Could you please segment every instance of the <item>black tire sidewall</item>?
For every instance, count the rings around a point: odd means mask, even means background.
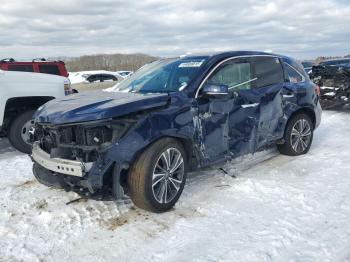
[[[25,141],[24,142],[21,135],[22,129],[25,123],[32,119],[33,113],[34,115],[35,110],[29,110],[20,114],[16,117],[15,118],[10,125],[10,127],[8,132],[8,136],[9,140],[13,147],[20,151],[21,152],[28,154],[30,154],[32,149],[31,145],[27,144]]]
[[[312,143],[313,139],[313,135],[314,127],[310,117],[305,114],[298,114],[291,119],[286,130],[285,137],[286,145],[285,143],[286,149],[289,155],[294,155],[294,156],[306,154],[310,150]],[[296,122],[302,119],[303,119],[307,120],[309,124],[311,129],[311,133],[310,142],[307,147],[303,152],[299,153],[295,151],[292,147],[291,142],[291,136],[292,130]]]
[[[154,211],[159,212],[163,212],[168,210],[173,207],[178,200],[181,195],[184,188],[187,176],[187,171],[186,173],[187,168],[186,153],[183,147],[179,142],[175,141],[171,141],[166,143],[157,145],[151,152],[144,152],[152,154],[151,159],[152,159],[146,170],[145,185],[145,190],[146,198],[150,205]],[[179,190],[173,200],[166,204],[160,203],[156,200],[153,194],[152,187],[152,181],[153,171],[157,161],[160,156],[167,148],[175,148],[179,150],[182,155],[184,162],[184,175],[182,183]]]

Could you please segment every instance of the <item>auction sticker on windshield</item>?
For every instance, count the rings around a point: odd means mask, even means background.
[[[200,60],[202,61],[196,61],[186,62],[179,64],[178,68],[179,66],[179,68],[184,67],[199,67],[203,64],[204,60]]]

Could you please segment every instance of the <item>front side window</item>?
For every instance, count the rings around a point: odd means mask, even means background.
[[[267,57],[261,56],[263,57],[254,57],[253,60],[255,68],[255,72],[257,79],[256,83],[256,87],[263,87],[277,84],[285,82],[284,81],[283,69],[282,67],[279,59],[275,57]]]
[[[304,80],[302,75],[291,66],[287,63],[284,63],[285,73],[287,79],[286,79],[288,82],[295,83],[303,82]]]
[[[189,57],[187,58],[163,59],[146,65],[120,83],[116,91],[123,91],[143,93],[164,93],[179,91],[183,90],[191,80],[193,80],[200,68],[206,61],[207,57],[197,57],[193,58]]]
[[[222,65],[211,75],[207,81],[208,84],[225,85],[229,87],[229,91],[233,91],[245,89],[250,89],[253,81],[256,80],[252,78],[251,63],[247,61],[238,61],[234,60],[227,62]]]

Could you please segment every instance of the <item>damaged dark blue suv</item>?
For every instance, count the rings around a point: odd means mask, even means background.
[[[85,197],[102,200],[122,198],[124,194],[128,194],[137,206],[155,212],[166,211],[174,205],[180,196],[185,184],[187,172],[223,162],[242,155],[252,153],[275,144],[281,153],[294,156],[307,153],[312,143],[314,129],[320,124],[321,110],[319,99],[319,89],[310,81],[301,64],[288,57],[266,53],[240,51],[165,59],[146,65],[118,85],[114,93],[104,91],[80,94],[50,101],[37,111],[35,118],[35,130],[32,137],[33,143],[32,158],[34,162],[33,171],[36,178],[43,184],[76,192]]]

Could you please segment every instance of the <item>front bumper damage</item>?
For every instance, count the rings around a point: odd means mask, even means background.
[[[50,155],[40,148],[39,142],[34,142],[32,152],[32,158],[36,163],[49,170],[56,173],[60,173],[66,175],[74,176],[83,178],[91,169],[93,162],[85,163],[77,161],[70,160],[59,158],[51,158]]]
[[[111,127],[111,136],[97,132],[96,125],[86,127],[80,125],[64,127],[44,127],[37,124],[36,128],[31,158],[33,161],[33,171],[34,175],[39,182],[47,186],[75,192],[84,197],[99,200],[108,200],[121,199],[124,195],[124,189],[121,184],[121,167],[125,165],[119,163],[107,156],[108,151],[114,144],[109,140],[114,133],[114,129]],[[101,144],[91,145],[94,138],[102,142]],[[102,128],[98,127],[101,130],[107,127],[103,123]],[[92,135],[92,139],[88,137]],[[121,129],[118,129],[119,134]]]
[[[124,189],[120,183],[121,169],[115,163],[107,165],[102,169],[100,164],[98,168],[96,168],[92,165],[87,165],[84,163],[73,163],[68,163],[64,160],[57,158],[51,159],[41,155],[42,151],[33,150],[31,157],[34,163],[33,166],[33,173],[36,179],[41,183],[49,187],[53,187],[58,189],[62,189],[68,192],[71,191],[76,193],[85,198],[90,198],[96,200],[101,200],[105,201],[110,200],[122,199],[124,195]],[[104,178],[108,173],[110,173],[108,187],[104,183]],[[60,172],[56,172],[59,168]]]

